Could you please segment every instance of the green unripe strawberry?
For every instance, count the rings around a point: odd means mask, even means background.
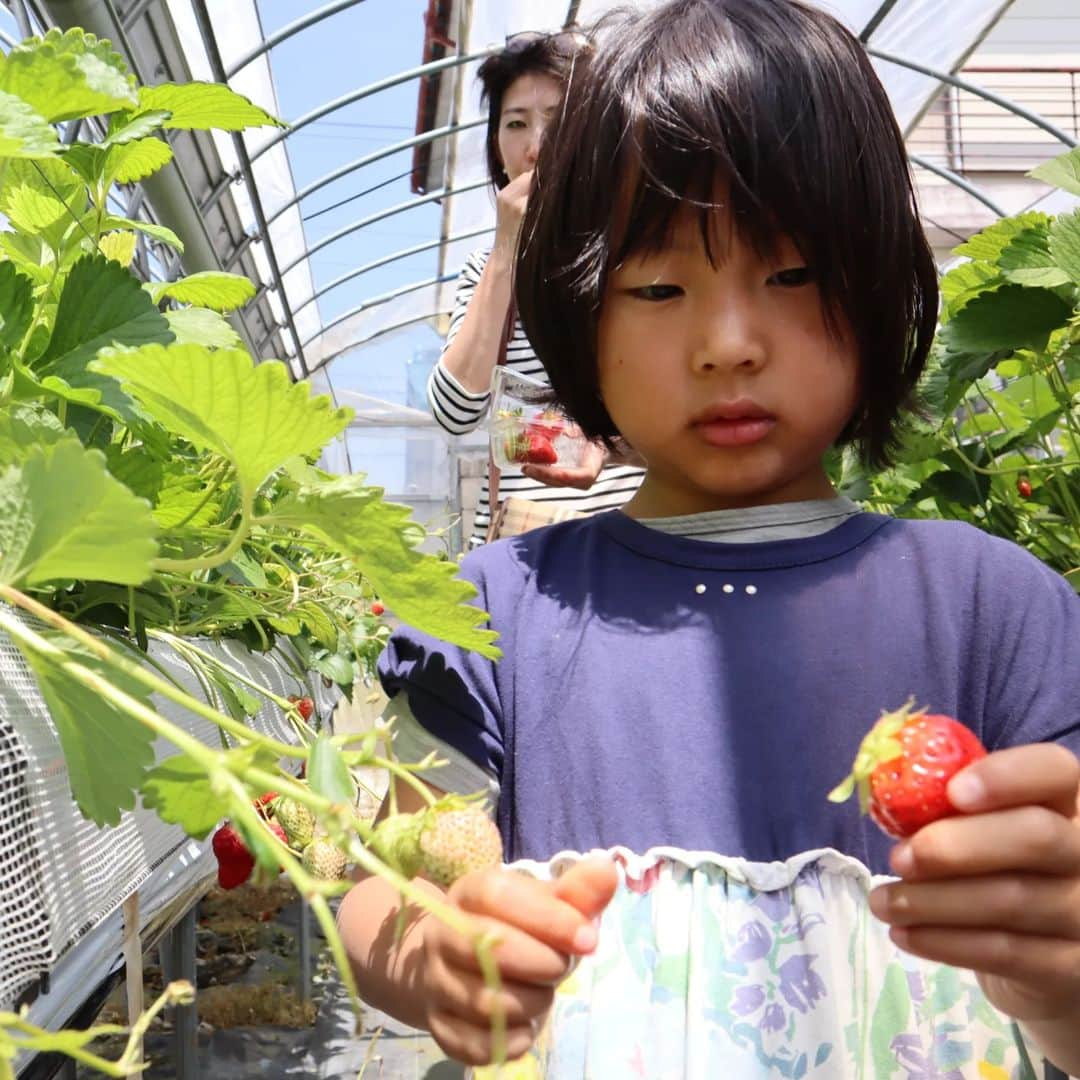
[[[282,796],[273,803],[274,817],[284,830],[290,846],[301,852],[313,839],[315,828],[315,817],[308,807],[294,799]]]
[[[376,826],[370,844],[371,848],[382,861],[408,879],[415,877],[421,871],[421,857],[419,845],[419,837],[424,821],[423,812],[410,814],[401,813],[389,816]]]
[[[314,877],[321,880],[340,880],[344,877],[347,863],[346,857],[327,837],[316,837],[304,849],[302,855],[302,867]]]
[[[422,873],[432,881],[446,887],[467,873],[499,864],[502,858],[502,841],[497,827],[479,806],[456,797],[450,797],[435,805],[412,814],[397,814],[387,818],[376,827],[370,846],[381,859],[408,879]]]

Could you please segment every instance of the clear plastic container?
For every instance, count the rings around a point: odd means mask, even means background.
[[[519,469],[525,464],[548,465],[570,468],[581,465],[588,442],[577,427],[557,408],[552,405],[550,387],[534,378],[500,366],[495,369],[492,381],[492,397],[489,427],[492,457],[500,469]]]

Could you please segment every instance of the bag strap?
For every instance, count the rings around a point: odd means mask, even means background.
[[[503,515],[503,508],[499,502],[500,471],[495,461],[489,445],[488,490],[489,514],[489,524],[485,540],[487,544],[497,539]],[[502,332],[496,363],[496,366],[503,366],[506,362],[509,343],[514,335],[517,319],[516,304],[512,294]]]

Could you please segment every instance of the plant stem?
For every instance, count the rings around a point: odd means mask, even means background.
[[[240,550],[252,527],[253,501],[252,493],[245,488],[241,488],[241,517],[232,538],[226,546],[215,554],[186,559],[176,559],[161,557],[153,560],[151,564],[153,569],[157,571],[165,570],[182,573],[193,573],[214,568],[225,564]]]
[[[120,655],[106,643],[30,597],[7,585],[0,584],[0,597],[38,617],[82,644],[98,658],[118,669],[167,699],[191,711],[245,742],[257,741],[281,756],[307,759],[307,750],[260,735],[149,672],[140,665]],[[125,694],[124,698],[132,702],[139,712],[154,718],[152,728],[179,747],[180,738],[206,751],[204,745]],[[18,633],[33,649],[64,657],[64,653],[18,622],[0,614],[4,628],[11,632],[10,623],[18,627]],[[103,681],[94,673],[81,668],[96,681]]]

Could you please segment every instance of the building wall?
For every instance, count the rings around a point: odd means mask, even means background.
[[[1080,138],[1080,4],[1075,0],[1017,0],[968,60],[960,76],[1040,115],[1074,139]],[[1006,213],[1016,213],[1040,203],[1051,189],[1025,175],[1032,167],[1064,151],[1067,146],[1032,123],[966,91],[946,88],[908,137],[910,152],[962,175],[981,190]],[[947,261],[954,246],[995,219],[994,212],[965,192],[916,165],[915,171],[921,208],[938,261]]]

